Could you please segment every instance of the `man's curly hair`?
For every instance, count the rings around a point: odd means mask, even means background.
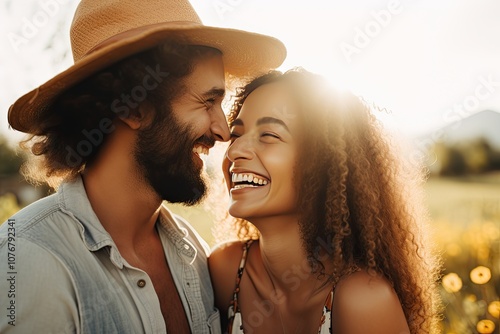
[[[187,44],[179,39],[170,39],[155,47],[129,57],[98,72],[65,91],[45,113],[44,121],[39,124],[35,133],[31,133],[19,146],[32,153],[29,160],[24,164],[22,171],[26,178],[34,183],[46,183],[55,188],[65,179],[72,179],[96,158],[102,145],[111,132],[113,126],[111,122],[118,117],[127,117],[144,101],[148,101],[159,110],[158,106],[164,105],[169,113],[171,101],[184,92],[183,79],[192,73],[197,59],[209,54],[220,54],[219,50],[207,47]],[[89,141],[88,134],[100,130],[101,140],[95,139],[91,148],[88,143],[85,154],[78,155],[78,159],[68,159],[70,152],[76,152],[81,144]],[[162,73],[155,86],[152,77],[146,88],[145,79],[154,72]],[[153,123],[165,116],[157,111],[153,117]],[[135,92],[139,92],[142,86],[142,95],[136,93],[137,99],[131,99]]]

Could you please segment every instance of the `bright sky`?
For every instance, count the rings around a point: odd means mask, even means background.
[[[320,0],[297,1],[290,0],[190,0],[206,25],[236,28],[272,35],[282,40],[288,48],[288,58],[280,69],[285,70],[297,66],[325,75],[334,85],[351,90],[392,113],[379,115],[387,125],[410,135],[427,131],[485,109],[500,111],[500,2],[496,0],[469,1],[465,0],[360,0],[356,1]],[[18,97],[68,67],[72,61],[72,57],[64,57],[64,52],[69,51],[68,30],[77,0],[26,0],[18,1],[0,0],[0,34],[4,40],[0,55],[0,132],[15,141],[21,138],[20,134],[8,128],[6,118],[8,107]],[[9,38],[16,34],[22,37],[22,28],[45,10],[42,4],[58,2],[48,20],[39,22],[34,33],[15,49]],[[51,49],[41,50],[44,43],[55,31],[59,31]]]

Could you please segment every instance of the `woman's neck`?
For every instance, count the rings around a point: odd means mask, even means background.
[[[291,219],[287,221],[283,219],[278,220],[268,219],[265,221],[257,221],[255,224],[261,233],[260,241],[259,242],[262,261],[273,287],[278,295],[282,295],[288,302],[292,300],[307,300],[313,295],[321,290],[320,287],[324,286],[324,280],[319,281],[317,273],[311,273],[311,268],[307,258],[307,254],[304,248],[298,223],[299,221]]]

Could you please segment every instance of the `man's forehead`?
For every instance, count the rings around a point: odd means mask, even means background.
[[[221,55],[215,55],[205,58],[199,59],[194,65],[194,69],[187,79],[189,86],[200,95],[210,94],[219,96],[222,91],[223,96],[226,87],[225,82],[225,73]]]

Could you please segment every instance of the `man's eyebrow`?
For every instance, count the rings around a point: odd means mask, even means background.
[[[222,97],[222,99],[225,95],[226,90],[223,88],[214,87],[209,90],[203,93],[202,96],[206,98],[213,97]]]
[[[278,124],[282,126],[289,132],[290,132],[289,128],[288,127],[285,123],[285,122],[280,119],[272,117],[264,117],[259,119],[258,119],[256,123],[257,125],[270,124]]]

